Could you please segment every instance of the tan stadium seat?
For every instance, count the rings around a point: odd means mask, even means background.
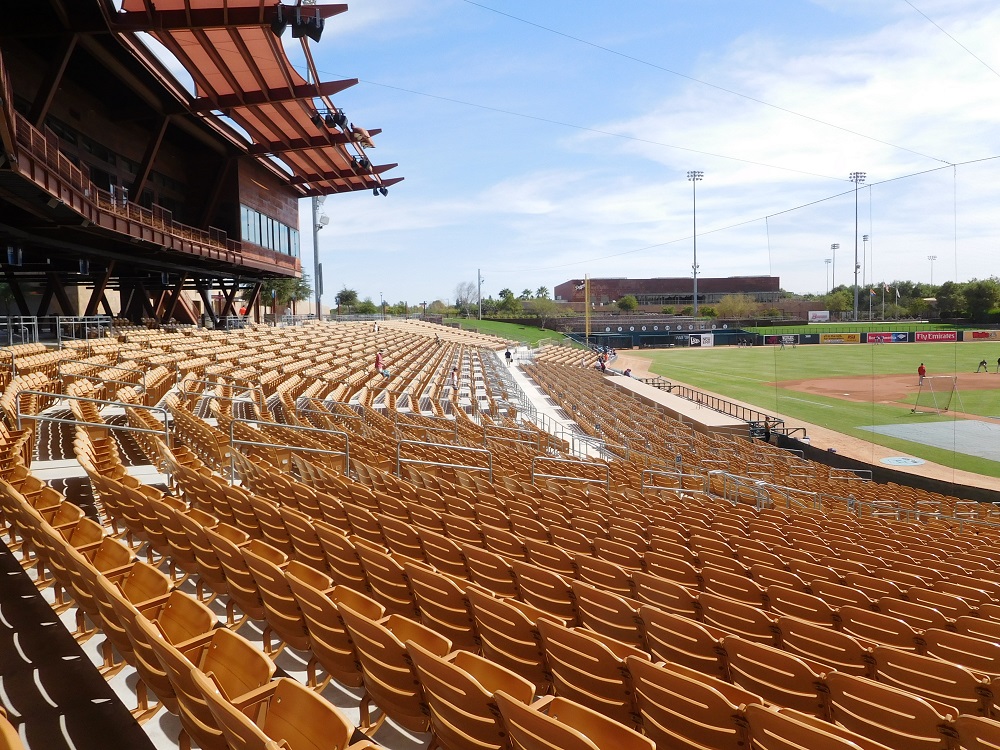
[[[725,680],[729,679],[721,641],[727,634],[723,631],[688,618],[643,604],[639,611],[644,627],[647,648],[654,658],[695,670],[707,675]]]
[[[745,709],[752,745],[755,750],[885,750],[885,746],[829,722],[795,712],[752,704]]]
[[[369,734],[374,733],[388,715],[394,722],[409,730],[422,732],[429,730],[429,719],[424,710],[419,681],[406,651],[405,641],[414,641],[435,655],[444,656],[452,650],[448,640],[415,621],[393,614],[375,621],[354,610],[347,603],[341,602],[337,604],[346,628],[354,643],[364,676],[365,694],[360,705],[362,730]],[[370,705],[373,701],[383,712],[375,724],[370,722]]]
[[[343,530],[335,525],[324,521],[316,521],[314,525],[319,541],[323,548],[330,574],[336,585],[343,585],[364,592],[370,591],[367,578],[361,565],[356,546],[352,538],[347,536]]]
[[[772,585],[767,588],[767,595],[771,605],[770,610],[773,615],[794,617],[828,627],[834,627],[838,620],[837,611],[821,598],[801,591],[778,585]]]
[[[235,705],[211,676],[193,668],[192,681],[202,696],[231,748],[243,750],[271,750],[282,747],[292,750],[359,750],[377,747],[366,740],[350,745],[354,728],[348,719],[333,705],[309,689],[288,678],[281,678],[271,683],[266,691],[257,691],[252,698],[235,699]],[[256,722],[247,715],[251,712],[259,717]]]
[[[511,741],[512,750],[656,750],[653,741],[589,709],[562,698],[547,696],[528,706],[499,690],[495,698]]]
[[[917,650],[919,633],[903,619],[854,607],[842,607],[839,611],[843,632],[860,640],[912,651]]]
[[[579,571],[575,555],[546,541],[530,538],[525,538],[524,543],[528,556],[528,560],[535,565],[557,573],[567,578],[575,578],[579,576]]]
[[[634,599],[628,599],[613,592],[597,588],[581,581],[573,581],[571,585],[578,613],[580,624],[598,633],[625,643],[642,647],[644,640],[641,623],[638,613],[641,603]]]
[[[958,716],[956,724],[960,746],[965,750],[994,750],[1000,746],[1000,722],[989,718],[967,715]]]
[[[384,549],[359,538],[356,542],[356,550],[366,577],[372,598],[381,603],[389,614],[399,614],[405,617],[418,618],[419,611],[404,568],[396,558]]]
[[[240,550],[251,542],[247,533],[223,522],[211,529],[205,529],[205,535],[217,557],[226,579],[228,595],[230,599],[227,605],[227,620],[231,623],[235,623],[234,610],[236,606],[250,619],[260,621],[265,619],[265,608],[256,582]],[[239,627],[234,624],[230,627]]]
[[[507,733],[495,709],[493,694],[500,690],[515,700],[528,704],[534,699],[534,685],[516,674],[488,660],[467,651],[458,650],[441,658],[411,641],[406,645],[431,712],[431,730],[434,737],[431,743],[444,750],[506,750],[508,744]]]
[[[706,592],[700,595],[699,600],[702,610],[704,623],[721,630],[755,642],[773,645],[777,636],[777,627],[773,618],[763,610],[743,602]]]
[[[780,616],[777,621],[782,647],[787,652],[825,665],[844,673],[868,677],[874,677],[874,659],[871,648],[850,635],[827,627],[790,617]]]
[[[876,679],[881,683],[893,686],[913,694],[957,708],[959,712],[976,715],[990,715],[993,708],[994,697],[989,679],[974,673],[965,667],[936,658],[876,645],[874,652],[876,667]]]
[[[673,581],[648,573],[637,571],[632,575],[636,585],[636,600],[642,603],[651,605],[660,609],[686,617],[696,619],[699,613],[698,592],[685,587]]]
[[[723,640],[730,676],[733,683],[761,697],[770,704],[778,705],[811,714],[823,719],[829,719],[829,710],[824,680],[825,673],[831,670],[825,665],[809,661],[771,646],[755,643],[733,636],[726,636]]]
[[[475,586],[470,586],[467,593],[475,620],[482,653],[484,657],[524,678],[534,685],[536,693],[543,694],[549,691],[551,686],[551,676],[546,665],[544,649],[541,644],[541,637],[536,624],[540,619],[551,617],[542,611],[516,600],[499,598]]]
[[[246,640],[226,629],[218,629],[189,645],[169,643],[154,624],[140,617],[135,620],[136,629],[154,653],[176,696],[177,713],[186,734],[204,750],[228,750],[228,746],[205,701],[190,678],[193,667],[212,673],[232,700],[257,689],[269,682],[275,671],[275,666],[262,652]]]
[[[543,619],[537,623],[545,651],[547,664],[552,674],[553,687],[556,695],[572,700],[622,724],[635,728],[634,718],[637,714],[634,703],[632,682],[625,664],[626,658],[649,659],[648,654],[633,646],[589,632],[584,628],[571,629]]]
[[[578,617],[575,595],[569,581],[558,574],[524,561],[514,560],[509,563],[516,576],[517,588],[521,598],[525,603],[550,614],[556,618],[576,624]]]
[[[284,575],[284,570],[288,564],[288,558],[284,553],[262,540],[252,540],[240,550],[255,582],[265,610],[264,614],[267,624],[262,635],[264,653],[272,653],[271,634],[276,634],[283,643],[297,650],[307,650],[309,643],[307,627],[301,610]]]
[[[403,566],[420,612],[420,620],[424,625],[449,639],[455,649],[476,652],[480,649],[474,619],[466,591],[468,582],[452,578],[419,563],[406,561]]]
[[[763,703],[761,698],[738,687],[679,665],[657,664],[631,657],[626,660],[634,683],[636,698],[645,735],[660,748],[685,747],[711,748],[715,750],[745,750],[748,740],[745,716],[745,706]]]
[[[827,677],[834,722],[849,730],[881,743],[894,750],[946,750],[953,746],[952,738],[956,735],[954,720],[959,714],[954,707],[925,699],[887,685],[867,679],[832,671]]]
[[[385,616],[385,608],[365,595],[344,586],[334,586],[333,580],[328,576],[299,561],[291,561],[285,569],[285,576],[302,612],[308,631],[309,647],[313,654],[307,666],[308,684],[322,689],[328,680],[318,684],[315,665],[321,666],[331,678],[348,687],[359,687],[362,683],[362,677],[353,643],[341,619],[337,603],[343,601],[356,611],[374,621]]]

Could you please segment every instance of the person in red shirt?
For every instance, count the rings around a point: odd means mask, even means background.
[[[926,368],[922,362],[917,369],[918,377],[918,385],[922,385],[924,379],[926,375]]]
[[[390,376],[384,360],[384,351],[379,349],[375,357],[375,370],[387,378]]]

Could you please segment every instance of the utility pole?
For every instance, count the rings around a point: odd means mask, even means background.
[[[481,288],[483,279],[481,275],[481,269],[477,269],[477,289],[478,311],[478,319],[482,321],[482,301]]]

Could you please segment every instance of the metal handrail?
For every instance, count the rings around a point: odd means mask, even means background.
[[[396,476],[400,477],[400,469],[402,464],[415,464],[480,471],[488,471],[489,481],[493,482],[493,467],[492,452],[488,450],[457,445],[432,443],[423,441],[401,440],[397,442],[396,468],[395,472]],[[440,448],[470,453],[485,454],[488,458],[489,463],[488,467],[437,462],[420,459],[408,459],[402,458],[402,445],[417,445],[434,448]]]
[[[517,443],[536,446],[537,450],[541,450],[542,441],[540,433],[528,430],[506,427],[499,425],[483,425],[483,445],[486,446],[490,431],[496,431],[502,433],[515,433],[519,435],[528,435],[531,439],[519,438],[511,438],[499,436],[492,438],[503,442]]]
[[[163,413],[163,433],[166,445],[170,448],[169,413],[166,407],[152,406],[137,404],[124,404],[118,401],[77,396],[33,390],[24,390],[18,392],[16,417],[17,421],[17,429],[22,429],[22,419],[96,427],[159,435],[161,431],[148,428],[143,428],[94,422],[84,422],[47,416],[27,414],[23,413],[20,408],[20,395],[34,395],[52,398],[56,401],[63,400],[73,400],[110,406],[134,408]]]
[[[536,478],[555,479],[591,483],[604,484],[610,494],[610,466],[606,463],[599,463],[584,461],[580,461],[573,459],[563,459],[544,456],[536,456],[532,458],[531,471],[531,480],[533,485]],[[577,477],[562,475],[536,474],[536,463],[541,461],[563,464],[568,464],[591,467],[604,470],[605,480]]]
[[[675,471],[667,471],[661,470],[645,469],[642,473],[642,482],[641,489],[644,491],[648,489],[654,490],[659,489],[687,491],[697,491],[709,493],[709,478],[701,474],[685,474],[681,470]],[[676,478],[677,487],[666,487],[652,483],[646,481],[647,476],[651,477],[661,476],[671,478]],[[684,478],[696,480],[702,484],[702,489],[698,490],[684,486]]]
[[[264,442],[235,440],[235,425],[239,423],[249,425],[272,424],[258,419],[232,418],[229,423],[230,467],[230,480],[235,482],[235,460],[234,449],[236,445],[246,445],[260,447],[269,447],[293,449],[311,453],[319,453],[345,457],[345,475],[349,473],[350,461],[350,454],[349,450],[350,438],[348,433],[335,430],[329,430],[285,424],[279,425],[282,429],[341,436],[344,438],[345,446],[344,451],[336,451],[329,449],[322,449],[291,445]]]

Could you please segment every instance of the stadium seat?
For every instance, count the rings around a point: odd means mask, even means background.
[[[589,709],[562,698],[547,696],[528,706],[501,691],[494,695],[514,750],[655,750],[656,746],[653,741]]]
[[[506,750],[508,743],[507,733],[496,711],[493,695],[499,691],[524,704],[530,704],[534,698],[534,685],[510,671],[482,657],[460,649],[442,657],[432,653],[411,641],[407,643],[407,650],[416,671],[431,713],[432,744],[444,750],[465,750],[471,746],[481,750]]]

